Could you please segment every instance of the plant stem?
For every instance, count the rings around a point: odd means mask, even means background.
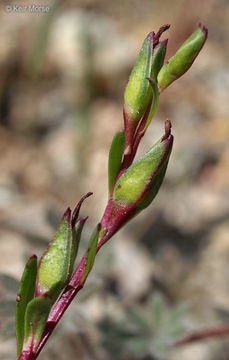
[[[207,329],[197,332],[195,332],[191,334],[186,336],[179,340],[175,342],[174,347],[178,347],[190,344],[195,342],[208,340],[217,338],[225,336],[229,336],[229,326],[228,324],[217,328]]]
[[[84,254],[81,260],[70,281],[63,291],[62,295],[60,297],[56,303],[53,307],[50,313],[43,333],[42,338],[36,349],[31,352],[27,352],[23,351],[18,360],[35,360],[38,356],[60,320],[70,304],[79,291],[83,288],[87,278],[82,283],[81,280],[83,273],[85,264],[85,260],[86,254]],[[105,242],[110,238],[113,234],[106,234],[104,237],[104,242],[102,241],[98,244],[97,253]]]

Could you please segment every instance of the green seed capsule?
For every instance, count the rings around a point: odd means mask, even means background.
[[[146,110],[152,96],[152,91],[150,86],[146,78],[150,77],[151,71],[152,58],[153,48],[153,33],[150,33],[144,41],[141,49],[136,63],[132,71],[124,93],[124,108],[126,113],[131,121],[135,122],[139,121]]]
[[[207,38],[207,30],[204,26],[203,28],[199,27],[183,44],[177,51],[174,56],[169,59],[167,64],[162,67],[158,75],[158,85],[161,91],[162,91],[174,81],[184,74],[189,68],[192,64],[195,59],[203,46]]]
[[[114,207],[119,205],[125,207],[134,206],[136,209],[136,213],[147,207],[152,201],[156,195],[161,185],[164,178],[168,162],[172,147],[173,137],[170,133],[170,125],[167,125],[167,132],[162,139],[157,142],[145,155],[129,167],[122,175],[116,183],[113,196]]]
[[[154,45],[154,34],[152,31],[147,37],[144,41],[141,49],[136,63],[132,71],[124,93],[124,110],[127,117],[130,121],[136,123],[141,119],[145,112],[152,98],[152,88],[146,78],[151,78],[156,81],[157,79],[157,75],[163,64],[166,48],[167,40],[163,41],[155,46]]]

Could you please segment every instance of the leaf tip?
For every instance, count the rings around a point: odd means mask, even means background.
[[[82,204],[86,198],[87,198],[93,194],[93,192],[89,192],[83,196],[77,204],[74,210],[73,210],[71,222],[72,228],[74,227],[78,218],[80,209]]]

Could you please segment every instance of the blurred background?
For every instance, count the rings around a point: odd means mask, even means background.
[[[187,74],[168,88],[161,96],[158,110],[143,141],[138,155],[144,153],[163,132],[164,120],[168,117],[172,122],[175,142],[165,181],[154,203],[129,224],[104,247],[96,259],[95,266],[84,289],[70,307],[41,355],[40,359],[117,360],[190,360],[229,360],[229,339],[206,342],[175,349],[170,348],[174,341],[192,331],[220,325],[229,322],[229,136],[228,101],[229,79],[228,65],[229,9],[227,0],[140,0],[68,0],[64,1],[36,0],[35,4],[49,7],[46,12],[30,12],[22,8],[17,11],[12,7],[29,5],[28,0],[2,0],[0,7],[0,263],[0,356],[2,360],[15,359],[16,349],[13,318],[18,283],[26,260],[33,252],[40,256],[52,237],[64,211],[69,205],[72,209],[81,196],[90,190],[95,194],[83,204],[81,215],[90,215],[84,230],[81,253],[86,247],[89,235],[101,217],[107,200],[107,156],[114,133],[122,127],[123,90],[144,38],[152,30],[157,31],[162,24],[171,23],[171,28],[164,36],[169,37],[168,58],[172,55],[189,34],[193,32],[200,22],[209,28],[209,37],[197,60]]]

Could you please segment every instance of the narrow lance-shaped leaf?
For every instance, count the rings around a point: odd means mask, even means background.
[[[146,124],[143,131],[147,131],[146,130],[150,123],[156,111],[159,100],[159,94],[157,82],[157,77],[159,72],[163,65],[164,60],[167,46],[168,39],[166,39],[158,44],[155,48],[154,51],[152,58],[152,65],[150,77],[147,77],[147,79],[152,89],[152,101],[151,106],[146,122]]]
[[[62,220],[56,233],[53,239],[49,245],[46,251],[41,258],[38,268],[38,272],[36,290],[36,296],[47,295],[54,303],[60,293],[65,286],[69,278],[71,258],[72,242],[71,210],[68,208],[63,216]]]
[[[146,124],[143,131],[147,131],[146,130],[150,123],[154,115],[157,108],[157,107],[159,100],[159,93],[157,83],[154,79],[151,78],[147,78],[152,88],[153,93],[153,97],[151,106],[148,117],[147,116]]]
[[[32,255],[29,259],[25,267],[21,280],[16,300],[16,327],[17,349],[17,355],[19,356],[22,350],[23,343],[24,339],[24,320],[27,304],[30,302],[34,295],[35,287],[36,283],[37,267],[37,259],[36,255]]]
[[[85,223],[88,218],[89,217],[84,217],[80,219],[79,220],[72,230],[72,245],[70,262],[69,277],[71,276],[73,271],[74,267],[75,260],[77,256],[79,245],[81,238],[81,234]]]
[[[158,105],[159,99],[159,93],[157,79],[158,73],[163,65],[168,39],[159,42],[157,46],[154,48],[154,52],[152,58],[152,67],[150,77],[145,78],[147,79],[152,89],[152,97],[150,106],[149,111],[146,112],[144,117],[143,117],[141,125],[139,127],[136,132],[135,139],[138,138],[139,134],[142,137],[146,131],[156,111]]]
[[[168,39],[165,39],[157,44],[154,49],[152,56],[152,60],[150,76],[156,83],[158,74],[161,69],[163,65],[167,47]]]
[[[160,327],[161,322],[165,305],[163,299],[160,295],[161,294],[156,293],[151,300],[150,305],[151,309],[152,323],[155,330]]]
[[[114,186],[115,181],[119,172],[122,160],[123,153],[125,142],[125,134],[122,132],[117,132],[114,137],[110,148],[108,163],[108,181],[109,193],[110,195],[112,191]]]
[[[87,198],[93,194],[92,192],[89,192],[85,194],[80,200],[77,204],[74,210],[73,211],[71,221],[72,228],[74,228],[75,225],[78,219],[79,214],[80,210],[81,207],[86,198]]]
[[[47,297],[40,296],[42,297],[37,297],[30,301],[27,307],[25,315],[25,338],[23,348],[23,350],[31,349],[34,350],[37,346],[40,340],[46,324],[47,319],[51,309],[51,300]]]
[[[132,307],[127,310],[127,315],[131,322],[133,322],[137,327],[141,329],[142,332],[144,332],[149,329],[149,324],[148,320],[149,320],[141,311],[136,308]]]
[[[83,275],[81,279],[81,284],[83,284],[87,277],[93,266],[97,250],[98,241],[99,237],[100,230],[101,228],[101,224],[98,224],[94,231],[93,232],[90,240],[88,249],[87,250],[85,261],[85,265]]]

